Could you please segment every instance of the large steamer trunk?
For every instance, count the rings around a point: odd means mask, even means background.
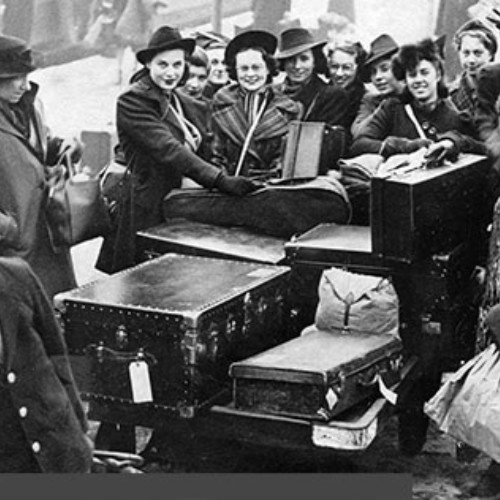
[[[227,374],[230,363],[252,355],[289,339],[285,296],[289,271],[288,267],[168,254],[58,296],[55,301],[61,315],[69,351],[73,355],[85,355],[90,361],[90,389],[82,394],[97,413],[101,410],[114,416],[100,415],[101,419],[139,425],[156,425],[164,417],[181,417],[190,418],[228,392],[229,382]],[[130,366],[135,361],[147,362],[151,382],[152,402],[135,403],[132,392]]]
[[[450,251],[431,255],[411,264],[382,258],[373,252],[371,228],[362,226],[341,226],[334,224],[322,224],[285,245],[288,261],[292,268],[290,305],[298,318],[296,322],[299,328],[313,323],[318,300],[317,290],[322,271],[330,267],[340,267],[350,271],[370,275],[391,276],[400,300],[400,334],[408,351],[419,356],[429,366],[436,362],[444,369],[455,369],[461,361],[473,355],[473,333],[478,309],[474,302],[474,289],[471,277],[475,264],[474,252],[470,245],[462,244]]]
[[[474,239],[477,234],[483,213],[486,174],[489,164],[487,157],[468,154],[460,157],[457,162],[441,167],[425,169],[418,169],[405,173],[396,173],[384,178],[373,178],[371,185],[371,223],[373,251],[387,259],[410,263],[440,252],[448,252],[464,241]]]
[[[141,262],[171,252],[188,255],[194,255],[218,258],[274,264],[284,264],[285,256],[284,243],[288,241],[277,237],[262,235],[242,227],[224,227],[190,221],[183,219],[169,219],[165,223],[138,232],[136,240],[137,252],[137,261]]]
[[[402,344],[400,340],[392,336],[373,333],[357,333],[327,332],[312,328],[304,335],[249,358],[232,364],[229,370],[234,381],[233,390],[234,403],[237,409],[315,420],[329,420],[364,400],[372,398],[378,394],[379,378],[389,387],[400,381],[400,371],[403,366]]]

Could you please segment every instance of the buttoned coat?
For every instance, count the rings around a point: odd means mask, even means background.
[[[39,281],[27,263],[16,257],[0,257],[0,329],[1,337],[0,388],[10,394],[11,404],[22,427],[23,433],[11,432],[9,422],[3,419],[0,428],[0,445],[3,449],[30,449],[34,451],[33,456],[42,472],[88,472],[91,461],[91,452],[84,435],[87,429],[87,422],[77,391],[68,360],[65,343],[50,303]],[[9,463],[0,463],[1,470],[9,470]],[[15,456],[6,458],[4,453],[0,453],[3,460],[15,460]],[[1,401],[2,412],[6,411],[5,401]]]
[[[143,70],[127,90],[119,96],[117,104],[117,126],[119,145],[131,174],[129,185],[121,204],[121,211],[117,231],[105,239],[96,267],[106,272],[115,272],[135,264],[135,232],[156,225],[163,221],[162,200],[172,189],[180,187],[183,176],[189,177],[199,184],[209,188],[213,187],[221,170],[190,150],[184,143],[184,133],[170,107],[168,98]],[[185,117],[200,130],[202,137],[207,137],[208,109],[205,104],[186,95],[174,91],[182,106]],[[202,142],[200,151],[204,151],[205,147]]]
[[[353,142],[351,150],[352,155],[359,155],[367,153],[383,154],[385,156],[401,153],[408,153],[406,140],[419,140],[420,136],[415,126],[405,110],[406,102],[403,97],[393,97],[383,101],[369,120],[364,123],[357,138]],[[456,151],[484,154],[485,150],[483,144],[471,137],[472,132],[467,121],[463,121],[451,103],[445,99],[440,99],[435,109],[428,114],[412,106],[415,116],[424,129],[427,128],[428,134],[430,140],[450,139],[454,143]]]
[[[269,87],[266,91],[267,105],[256,127],[241,169],[241,176],[264,178],[279,176],[279,163],[290,121],[301,118],[302,108],[300,104],[285,96],[275,88]],[[224,87],[215,94],[212,104],[212,128],[213,136],[212,151],[213,155],[212,162],[224,168],[229,174],[234,175],[245,139],[250,128],[249,120],[245,110],[244,99],[244,92],[237,82]]]
[[[55,252],[50,242],[44,209],[47,197],[46,176],[47,147],[49,134],[43,118],[43,112],[36,98],[38,86],[31,82],[31,90],[22,97],[20,105],[32,118],[32,129],[31,138],[38,138],[38,145],[32,143],[17,126],[7,103],[1,102],[0,110],[0,211],[12,215],[16,220],[19,230],[19,240],[11,250],[11,255],[17,255],[27,260],[43,284],[50,298],[56,293],[76,286],[75,278],[70,256],[69,249],[61,249]]]

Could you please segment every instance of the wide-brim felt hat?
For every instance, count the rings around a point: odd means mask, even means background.
[[[361,70],[361,76],[363,81],[366,82],[370,81],[371,75],[371,67],[373,64],[382,60],[390,58],[396,54],[399,49],[399,46],[391,36],[387,34],[382,34],[373,40],[370,45],[370,50]]]
[[[139,62],[144,65],[150,61],[155,55],[166,50],[179,49],[183,49],[190,56],[194,50],[196,44],[194,38],[183,38],[178,29],[167,26],[162,26],[154,32],[149,41],[148,46],[144,49],[140,50],[136,53],[136,57]]]
[[[278,59],[287,59],[295,56],[307,50],[311,50],[317,47],[321,47],[326,45],[327,41],[316,41],[308,30],[303,28],[298,27],[296,28],[291,28],[282,32],[280,36],[278,52],[275,57]]]
[[[8,36],[0,36],[0,79],[12,78],[28,74],[36,69],[36,65],[33,58],[33,54],[24,40],[16,37]]]
[[[249,30],[251,31],[246,31],[239,34],[230,41],[225,51],[225,60],[226,64],[230,64],[234,59],[237,53],[247,48],[256,47],[260,47],[267,53],[271,55],[275,53],[278,42],[277,38],[272,33],[260,30]]]

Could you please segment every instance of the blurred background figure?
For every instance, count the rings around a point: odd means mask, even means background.
[[[182,89],[187,94],[195,99],[208,100],[203,96],[203,92],[208,82],[209,66],[207,53],[200,47],[196,45],[194,52],[187,58],[189,74],[187,80]]]
[[[459,56],[459,60],[462,68],[462,72],[452,86],[450,92],[450,96],[453,103],[459,111],[468,113],[471,119],[473,117],[477,99],[477,82],[481,68],[493,61],[496,53],[498,44],[495,36],[492,30],[479,20],[471,20],[462,25],[455,34],[454,39],[454,44]]]
[[[341,41],[327,46],[327,58],[331,84],[342,88],[347,92],[348,96],[349,107],[347,121],[347,125],[349,129],[358,113],[361,101],[366,91],[364,83],[361,77],[361,69],[366,59],[367,54],[360,42]]]
[[[229,78],[224,58],[225,50],[230,39],[222,34],[209,31],[205,32],[196,32],[195,35],[196,44],[204,50],[207,56],[209,70],[208,81],[203,91],[203,96],[210,101],[211,101],[215,93],[224,86],[229,83]]]

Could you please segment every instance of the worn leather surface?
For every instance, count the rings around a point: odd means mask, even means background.
[[[80,288],[59,295],[57,300],[70,300],[100,305],[123,306],[130,306],[146,310],[175,311],[181,312],[202,310],[218,302],[243,293],[259,284],[288,272],[286,267],[189,256],[167,254],[159,258],[107,277]]]
[[[137,243],[140,247],[161,253],[166,253],[162,250],[169,248],[183,254],[182,248],[193,253],[197,250],[208,252],[217,255],[275,264],[281,262],[285,257],[284,245],[287,239],[263,235],[244,228],[236,227],[224,227],[180,219],[171,219],[160,225],[138,232]]]

